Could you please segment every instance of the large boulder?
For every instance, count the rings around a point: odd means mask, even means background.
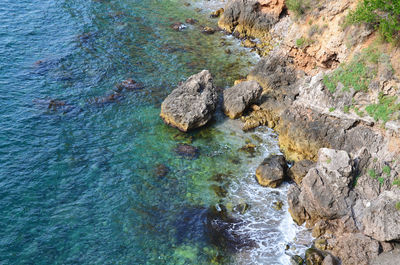
[[[349,188],[352,181],[352,161],[347,152],[324,148],[321,148],[319,152],[318,162],[316,167],[311,169],[303,180],[300,196],[299,195],[300,204],[304,206],[311,219],[337,219],[350,213],[351,207],[354,203],[354,194]]]
[[[279,186],[282,183],[286,176],[287,170],[287,166],[286,161],[283,155],[274,155],[265,159],[259,166],[256,170],[256,177],[259,184],[263,186],[275,188]]]
[[[297,183],[295,184],[301,185],[301,183],[303,179],[311,168],[314,166],[314,162],[313,162],[310,160],[302,160],[297,162],[290,168],[289,173],[290,177]]]
[[[289,188],[287,195],[288,202],[289,206],[289,212],[291,215],[296,224],[301,225],[309,218],[305,209],[301,204],[299,200],[299,198],[301,191],[297,185],[293,183]]]
[[[385,191],[380,194],[378,198],[367,204],[362,221],[364,229],[363,231],[366,235],[370,236],[375,239],[381,241],[385,241],[400,240],[400,191],[397,189],[392,191]]]
[[[261,95],[262,89],[257,82],[253,81],[245,81],[225,90],[223,94],[224,97],[223,102],[223,109],[225,113],[229,118],[234,119],[240,117],[247,107],[257,101]]]
[[[203,126],[210,120],[216,108],[218,97],[215,87],[213,84],[212,77],[208,70],[203,70],[203,71],[190,77],[189,79],[180,85],[174,90],[171,93],[164,101],[161,106],[161,113],[160,115],[166,124],[173,126],[184,132]]]

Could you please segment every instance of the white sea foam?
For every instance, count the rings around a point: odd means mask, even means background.
[[[229,195],[227,199],[233,205],[244,202],[249,204],[250,208],[245,214],[236,216],[244,221],[244,225],[236,229],[235,232],[249,237],[255,241],[256,247],[249,249],[244,249],[235,255],[235,264],[270,264],[290,264],[290,255],[303,255],[305,251],[309,246],[312,240],[310,233],[306,228],[297,226],[293,221],[288,211],[287,192],[290,184],[285,184],[276,189],[263,187],[258,184],[254,176],[257,167],[265,157],[274,154],[280,154],[279,148],[276,135],[271,129],[264,127],[258,128],[255,132],[247,133],[243,133],[233,121],[228,121],[219,126],[230,130],[234,130],[238,137],[250,139],[252,133],[263,140],[258,147],[260,155],[245,160],[243,164],[243,174],[237,175],[230,187],[228,191]],[[274,203],[278,201],[284,202],[281,210],[274,209]],[[291,247],[286,251],[286,246]]]

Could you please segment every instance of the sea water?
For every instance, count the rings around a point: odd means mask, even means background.
[[[27,1],[2,0],[0,6],[0,264],[288,264],[285,244],[292,244],[292,251],[300,253],[305,244],[299,243],[294,239],[301,229],[295,226],[287,213],[286,186],[274,190],[258,186],[254,178],[255,167],[267,155],[279,152],[275,133],[264,127],[250,133],[242,133],[239,122],[227,120],[220,111],[206,128],[186,134],[164,125],[159,116],[161,102],[180,82],[204,69],[211,70],[217,87],[224,88],[246,75],[259,58],[248,50],[239,46],[237,40],[220,32],[210,35],[201,33],[202,26],[216,27],[216,21],[207,17],[210,11],[222,6],[221,2],[191,1],[165,0],[53,0]],[[211,207],[225,205],[228,210],[245,203],[250,207],[243,213],[231,213],[243,223],[234,233],[254,238],[255,246],[237,251],[228,250],[211,241],[205,229],[204,212]],[[193,159],[181,156],[174,151],[179,144],[189,144],[199,149],[199,156]],[[130,78],[141,84],[142,89],[115,94],[119,83]],[[199,21],[179,32],[170,28],[174,22],[183,22],[189,17]],[[242,152],[240,148],[249,143],[256,145],[255,153]],[[272,207],[275,201],[283,201],[283,210],[277,210]]]

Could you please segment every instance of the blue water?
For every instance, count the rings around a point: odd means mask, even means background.
[[[217,126],[224,120],[222,115],[205,128],[186,135],[164,125],[158,116],[161,102],[179,82],[203,69],[210,69],[219,87],[225,87],[246,74],[255,60],[251,55],[221,33],[206,35],[201,33],[198,25],[190,26],[182,32],[175,32],[169,27],[172,23],[190,18],[196,18],[201,25],[215,26],[216,22],[205,15],[208,11],[194,12],[194,2],[187,8],[179,0],[92,0],[40,0],[2,0],[0,4],[0,241],[0,264],[221,264],[233,262],[233,255],[210,240],[203,229],[204,210],[221,201],[221,193],[215,187],[225,185],[228,180],[215,180],[214,174],[230,174],[241,171],[239,148],[245,140]],[[116,84],[130,77],[142,84],[145,89],[134,91],[125,91],[112,101],[109,96],[115,93]],[[193,160],[177,155],[173,149],[180,143],[189,143],[201,149],[199,157]],[[156,170],[162,164],[170,170],[166,176],[157,176]],[[224,51],[228,48],[234,51],[231,55]]]

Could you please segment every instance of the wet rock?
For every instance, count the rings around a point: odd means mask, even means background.
[[[177,154],[183,157],[190,159],[194,159],[198,157],[199,153],[199,149],[191,145],[187,144],[178,144],[176,148],[174,150]]]
[[[200,8],[195,8],[194,10],[199,13],[200,12],[203,10]]]
[[[186,28],[186,25],[180,22],[176,22],[174,23],[169,27],[176,31],[181,31]]]
[[[246,203],[241,203],[237,205],[233,208],[233,211],[238,213],[243,214],[248,211],[248,209],[251,207]]]
[[[263,186],[275,188],[281,184],[285,178],[287,173],[287,165],[284,156],[280,155],[272,155],[264,160],[259,166],[256,171],[256,177],[259,184]]]
[[[210,16],[212,18],[217,18],[221,16],[224,12],[224,9],[222,8],[219,9],[211,13]]]
[[[228,193],[226,189],[220,185],[211,185],[210,187],[218,197],[225,198]]]
[[[281,201],[277,201],[273,203],[273,207],[274,209],[279,211],[282,210],[283,204],[283,202]]]
[[[312,219],[337,219],[350,213],[351,207],[354,203],[354,193],[349,189],[352,178],[352,161],[347,152],[323,148],[319,152],[319,156],[317,166],[309,171],[302,182],[301,192],[299,198],[300,203],[305,209]]]
[[[117,91],[120,92],[124,90],[130,91],[142,89],[145,87],[143,85],[138,83],[132,79],[130,78],[125,80],[116,86],[117,87]]]
[[[295,184],[301,185],[302,180],[306,175],[310,169],[314,166],[314,162],[313,162],[309,160],[302,160],[298,162],[297,162],[291,167],[289,171],[289,176],[297,183]]]
[[[296,255],[292,256],[290,258],[290,264],[293,265],[303,265],[304,261],[300,256]]]
[[[380,194],[378,198],[368,203],[366,208],[362,219],[363,229],[364,234],[368,235],[377,240],[381,241],[385,241],[400,240],[400,190],[396,189],[390,191],[385,191]]]
[[[327,244],[328,246],[327,240],[323,238],[317,238],[314,242],[315,249],[316,248],[320,250],[326,250],[327,248]]]
[[[66,106],[66,102],[65,101],[57,100],[53,100],[53,99],[49,101],[48,108],[50,110],[57,111],[57,110]]]
[[[287,195],[289,208],[289,212],[291,215],[296,224],[301,225],[308,219],[308,215],[305,209],[301,204],[299,200],[300,192],[301,192],[298,186],[294,184],[289,187],[288,193]]]
[[[257,82],[253,81],[245,81],[225,90],[223,94],[223,109],[226,115],[232,119],[240,117],[247,107],[255,103],[261,95],[262,91],[261,85],[260,87]]]
[[[192,18],[189,18],[184,21],[187,23],[193,25],[197,23],[198,21],[197,20]]]
[[[186,2],[184,2],[184,6],[188,6],[187,7],[191,5],[190,3]]]
[[[216,29],[206,26],[207,27],[203,27],[202,32],[202,33],[207,34],[214,34],[216,31]]]
[[[164,177],[169,173],[169,169],[166,165],[162,164],[158,164],[155,169],[155,175],[160,178]]]
[[[256,43],[250,40],[251,39],[247,39],[243,41],[242,44],[244,47],[249,48],[254,48],[256,47]]]
[[[306,265],[322,265],[323,261],[324,261],[325,255],[320,251],[314,248],[310,248],[306,250],[305,257],[305,261]]]
[[[250,248],[255,246],[255,242],[249,237],[245,235],[238,233],[238,229],[241,227],[242,223],[240,220],[235,219],[228,215],[226,208],[220,205],[218,205],[208,210],[207,214],[206,229],[208,235],[213,243],[226,249],[232,251],[237,251],[244,248]]]
[[[247,144],[240,148],[238,151],[242,152],[246,152],[247,153],[251,156],[253,157],[255,155],[256,151],[256,145],[250,143],[248,144]]]
[[[192,76],[186,81],[180,85],[174,90],[171,93],[164,101],[161,106],[161,113],[160,115],[166,124],[173,126],[184,132],[203,126],[211,119],[216,107],[218,99],[217,93],[212,81],[212,77],[209,71],[204,70],[201,72]]]

